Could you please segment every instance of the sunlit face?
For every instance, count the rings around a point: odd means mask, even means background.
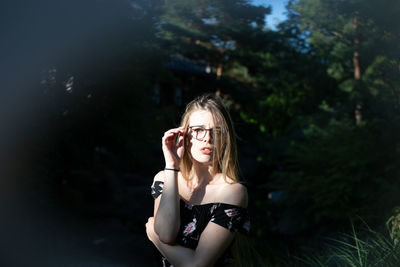
[[[197,110],[192,113],[189,119],[189,133],[190,143],[189,150],[190,148],[190,153],[194,161],[204,164],[208,164],[212,163],[213,159],[214,151],[213,143],[212,132],[215,128],[214,121],[211,112],[204,110]]]

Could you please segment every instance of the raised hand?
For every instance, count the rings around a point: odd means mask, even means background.
[[[184,151],[184,130],[183,126],[178,128],[171,129],[165,132],[162,141],[162,148],[164,156],[166,167],[173,168],[179,168],[179,164]]]

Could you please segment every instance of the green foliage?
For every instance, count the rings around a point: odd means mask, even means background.
[[[400,207],[396,207],[394,210],[394,215],[389,218],[386,223],[387,228],[389,232],[391,238],[395,245],[397,245],[400,239]]]
[[[322,251],[322,255],[309,255],[301,258],[300,261],[304,262],[307,266],[349,266],[356,267],[379,266],[398,266],[400,263],[400,247],[395,245],[386,237],[378,232],[376,232],[371,229],[361,232],[357,232],[353,225],[351,234],[344,234],[340,239],[332,239],[329,245],[325,246]]]
[[[250,83],[253,79],[249,71],[243,61],[238,60],[237,54],[242,52],[244,47],[247,51],[252,44],[248,39],[256,40],[256,35],[260,33],[264,24],[264,16],[270,12],[268,8],[252,6],[249,2],[244,0],[228,1],[224,0],[212,1],[195,0],[191,1],[183,1],[176,0],[166,2],[163,8],[163,13],[160,19],[159,26],[159,35],[161,39],[163,47],[167,50],[170,55],[182,55],[186,58],[200,62],[205,62],[211,66],[213,73],[220,76],[223,72],[228,77],[232,77],[239,82]]]
[[[287,19],[276,33],[265,28],[265,16],[270,13],[270,8],[257,7],[244,0],[193,0],[149,1],[137,0],[128,7],[121,3],[117,8],[125,11],[99,40],[108,40],[107,44],[93,50],[94,42],[81,52],[82,62],[91,61],[84,66],[60,64],[57,83],[42,89],[44,102],[43,117],[49,126],[39,131],[43,141],[38,148],[48,161],[43,160],[43,168],[90,168],[96,158],[95,147],[104,147],[112,156],[101,167],[129,171],[143,171],[150,176],[163,164],[159,141],[164,130],[177,125],[181,107],[173,104],[156,104],[153,100],[155,83],[162,84],[165,95],[161,97],[169,97],[176,87],[183,88],[184,103],[192,96],[208,91],[219,91],[229,107],[238,133],[241,162],[257,211],[255,218],[256,238],[269,239],[268,208],[267,191],[278,190],[287,192],[284,207],[295,211],[293,224],[299,225],[299,232],[309,229],[334,231],[346,227],[348,218],[362,217],[372,224],[380,224],[388,209],[399,204],[398,194],[400,115],[400,42],[398,28],[399,1],[353,0],[346,1],[314,0],[290,1]],[[337,251],[336,260],[341,263],[348,259],[363,267],[369,259],[371,244],[356,237],[349,239],[351,246],[341,243],[348,251]],[[175,55],[192,63],[211,67],[211,77],[199,77],[187,70],[178,75],[165,67]],[[266,253],[259,257],[274,266],[294,266],[298,264],[283,253],[278,256],[278,248],[265,244]],[[75,77],[74,91],[66,93],[62,74]],[[354,54],[359,51],[361,80],[354,79]],[[363,124],[355,125],[355,105],[362,103]],[[388,223],[394,238],[398,235],[398,217],[392,217]],[[353,23],[356,14],[359,24],[356,32]],[[326,264],[325,258],[320,258],[320,265]],[[357,36],[360,44],[354,44]]]
[[[387,92],[397,99],[398,90],[399,36],[393,28],[388,26],[383,14],[391,15],[393,11],[400,8],[399,2],[390,1],[390,7],[379,5],[376,0],[358,1],[301,0],[291,3],[290,7],[296,15],[291,18],[307,36],[307,41],[310,46],[309,49],[324,61],[328,75],[335,79],[340,89],[348,95],[343,104],[348,105],[347,112],[354,112],[355,102],[373,107],[377,101],[373,103],[369,99],[378,97],[387,102]],[[354,74],[358,67],[362,82],[357,82]],[[399,25],[399,21],[393,17],[393,25]],[[357,67],[355,60],[355,54],[359,62]],[[369,115],[366,110],[364,117]],[[391,74],[397,72],[397,76]]]
[[[381,218],[385,206],[392,201],[397,189],[393,185],[397,173],[399,153],[392,144],[397,142],[396,134],[386,135],[382,134],[381,129],[382,125],[366,125],[362,127],[356,127],[332,121],[327,127],[323,128],[313,125],[304,131],[304,138],[294,142],[287,153],[284,170],[275,174],[275,186],[280,190],[288,190],[290,203],[301,203],[302,213],[298,218],[302,226],[307,228],[322,223],[329,225],[336,224],[336,227],[343,226],[348,219],[356,216],[360,216],[371,222]]]

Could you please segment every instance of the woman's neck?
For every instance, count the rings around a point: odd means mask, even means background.
[[[191,173],[190,186],[194,188],[203,185],[210,183],[214,178],[216,173],[213,168],[212,164],[199,164],[194,163],[192,167]]]

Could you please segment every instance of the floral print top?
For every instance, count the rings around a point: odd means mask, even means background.
[[[223,203],[209,203],[198,205],[192,205],[187,203],[181,199],[180,204],[181,226],[177,238],[176,243],[180,245],[194,250],[197,247],[199,240],[201,234],[209,222],[215,223],[231,231],[243,234],[247,234],[250,229],[250,222],[247,209],[234,205]],[[232,263],[234,259],[232,258],[229,247],[224,254],[219,258],[215,265],[216,266],[224,266]],[[151,187],[151,194],[155,200],[162,192],[164,183],[160,181],[155,181]],[[162,257],[163,266],[173,267],[166,258]]]

